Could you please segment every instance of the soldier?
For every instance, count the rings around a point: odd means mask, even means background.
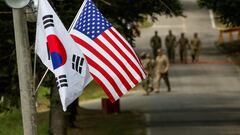
[[[156,74],[156,92],[159,92],[160,88],[161,77],[162,78],[163,78],[168,88],[168,92],[172,91],[171,90],[170,84],[168,76],[168,72],[170,65],[169,61],[166,55],[162,53],[164,52],[160,49],[158,49],[157,52],[158,52],[158,56],[156,58],[155,63],[156,67],[155,65],[156,70],[155,68]]]
[[[151,38],[150,43],[151,48],[152,46],[152,50],[154,58],[155,59],[157,55],[157,50],[162,47],[161,39],[158,35],[158,33],[159,32],[155,31],[155,35]]]
[[[179,39],[177,44],[179,45],[179,49],[180,59],[181,63],[185,63],[186,65],[187,61],[187,51],[189,47],[189,42],[187,38],[185,38],[184,33],[181,33],[181,35],[180,39]]]
[[[176,37],[173,35],[171,30],[169,30],[169,35],[167,35],[165,39],[165,43],[167,50],[168,57],[170,61],[174,63],[175,61],[175,53],[176,41]]]
[[[152,59],[151,59],[149,54],[146,54],[144,51],[141,55],[141,62],[144,68],[147,75],[146,79],[142,82],[142,86],[145,91],[146,91],[146,95],[150,95],[148,94],[153,91],[153,70],[154,64],[152,63],[154,63]]]
[[[192,63],[198,62],[199,58],[200,50],[201,46],[201,42],[199,38],[198,39],[198,34],[196,33],[194,33],[194,36],[192,40],[191,41],[191,47],[190,45],[191,49],[192,61]]]

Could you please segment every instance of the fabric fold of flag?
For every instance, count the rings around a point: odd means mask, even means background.
[[[131,46],[112,25],[112,24],[107,21],[94,4],[91,0],[85,0],[82,5],[70,29],[70,33],[72,37],[82,51],[89,65],[89,70],[93,78],[104,90],[109,97],[112,102],[117,100],[140,82],[146,77],[144,70],[136,54]]]
[[[64,26],[59,18],[56,14],[53,9],[50,5],[47,0],[39,0],[38,9],[37,29],[36,33],[35,50],[42,62],[48,69],[54,73],[56,81],[57,87],[59,90],[62,105],[65,112],[68,105],[72,103],[76,99],[80,96],[84,88],[92,79],[92,78],[89,72],[89,68],[86,60],[80,48],[76,44]]]

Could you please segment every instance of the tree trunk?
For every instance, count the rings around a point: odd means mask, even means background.
[[[54,87],[52,87],[51,92],[50,100],[51,104],[50,111],[50,128],[49,135],[66,135],[67,133],[67,126],[65,113],[63,111],[62,107],[58,90],[56,87],[55,81],[54,83]]]
[[[76,127],[74,123],[76,120],[77,110],[79,107],[78,101],[79,103],[78,99],[78,97],[74,102],[69,105],[68,110],[68,115],[69,113],[68,118],[68,119],[70,127],[74,128],[75,127]]]

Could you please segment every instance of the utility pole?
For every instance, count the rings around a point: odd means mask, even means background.
[[[30,50],[27,25],[26,18],[26,17],[24,13],[24,8],[14,8],[12,9],[13,15],[14,27],[15,39],[17,58],[18,71],[20,90],[21,103],[22,115],[23,127],[24,131],[24,135],[37,135],[36,115],[35,96],[34,97],[33,82],[32,70],[31,59]]]

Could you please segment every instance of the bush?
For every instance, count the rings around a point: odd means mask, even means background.
[[[235,40],[237,41],[222,43],[216,43],[218,49],[222,52],[228,54],[236,54],[240,53],[240,40]]]

